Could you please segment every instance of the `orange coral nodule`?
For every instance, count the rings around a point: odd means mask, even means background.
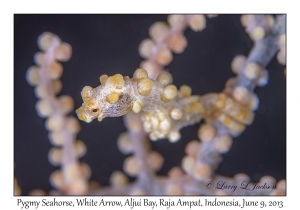
[[[106,83],[109,83],[114,86],[118,89],[120,89],[124,86],[124,82],[125,83],[122,75],[121,74],[118,74],[108,77],[108,80],[107,78]]]
[[[179,90],[183,97],[187,97],[191,96],[192,91],[191,87],[186,85],[182,85],[180,88],[180,90]]]
[[[138,68],[134,73],[133,77],[136,79],[144,79],[148,78],[148,74],[147,71],[141,68]]]
[[[91,96],[93,92],[93,88],[89,86],[85,86],[82,91],[81,94],[83,101],[84,101],[91,97]]]
[[[243,107],[236,116],[233,116],[235,120],[244,124],[249,125],[253,122],[254,118],[254,113],[247,109],[248,108]]]
[[[176,97],[177,93],[177,89],[175,85],[170,85],[166,86],[163,90],[162,94],[166,99],[170,100]]]
[[[92,109],[96,107],[96,102],[95,98],[91,98],[85,102],[85,106],[90,109]]]
[[[119,97],[118,93],[114,92],[110,94],[109,94],[106,99],[108,103],[112,104],[116,103],[119,99]]]
[[[169,84],[171,79],[170,79],[169,75],[168,75],[165,73],[161,73],[157,76],[156,81],[157,81],[163,85],[168,85]]]
[[[215,114],[217,118],[221,123],[232,131],[238,134],[239,133],[240,133],[245,130],[245,125],[242,124],[237,122],[230,117],[225,114],[218,112]]]
[[[151,93],[153,84],[151,80],[146,78],[147,79],[142,79],[138,81],[137,86],[138,91],[140,95],[144,96],[148,96]]]
[[[103,119],[103,115],[101,114],[99,114],[97,120],[98,118],[98,120],[100,123]]]
[[[215,104],[215,106],[219,109],[223,110],[225,108],[226,104],[226,102],[228,98],[224,93],[219,93],[218,96],[218,98]]]
[[[189,104],[190,108],[190,112],[193,113],[204,113],[205,111],[205,109],[203,105],[199,102],[193,102]]]
[[[77,115],[79,119],[83,121],[87,121],[87,118],[85,114],[84,113],[83,107],[81,107],[77,109],[76,112]]]
[[[108,78],[108,75],[104,74],[105,75],[100,76],[99,80],[100,80],[101,85],[104,85]]]

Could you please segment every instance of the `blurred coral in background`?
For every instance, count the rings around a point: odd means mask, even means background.
[[[286,61],[285,40],[285,15],[187,15],[15,15],[15,195],[32,195],[126,195],[285,195],[286,159],[286,82],[283,69]],[[225,181],[229,185],[240,185],[244,182],[260,182],[277,188],[250,191],[239,189],[235,191],[206,187],[211,180],[215,183]],[[38,46],[41,51],[35,54],[34,61],[36,65],[32,66],[31,57],[38,50],[34,45],[35,37],[39,37]],[[87,123],[76,120],[74,109],[82,106],[76,111],[79,118]],[[124,115],[125,128],[121,118],[107,118]],[[134,85],[137,93],[130,92],[128,88]],[[114,107],[118,108],[116,112],[109,111]],[[26,84],[25,75],[28,82],[35,90]],[[159,94],[158,101],[153,89]]]

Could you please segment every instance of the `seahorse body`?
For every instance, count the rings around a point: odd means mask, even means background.
[[[141,113],[144,129],[150,133],[150,138],[154,140],[161,138],[168,138],[172,141],[178,140],[180,136],[179,130],[183,127],[199,122],[202,118],[200,113],[204,113],[204,108],[200,102],[200,96],[193,96],[179,92],[174,85],[169,84],[170,80],[167,74],[163,73],[157,77],[156,81],[149,79],[146,71],[142,69],[137,69],[132,78],[118,74],[112,76],[102,75],[100,78],[101,85],[95,88],[88,86],[84,87],[81,93],[84,102],[80,108],[76,110],[79,119],[89,123],[97,117],[100,122],[106,117],[116,117],[124,115],[131,111],[137,113]]]

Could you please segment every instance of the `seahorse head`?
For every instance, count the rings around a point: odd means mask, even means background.
[[[106,117],[115,117],[124,115],[131,111],[134,99],[129,95],[130,87],[130,82],[129,78],[123,76],[118,74],[112,76],[102,75],[100,78],[101,85],[95,88],[89,86],[85,86],[82,91],[81,94],[83,101],[82,106],[76,110],[77,115],[79,119],[86,122],[90,122],[96,118],[100,121]]]

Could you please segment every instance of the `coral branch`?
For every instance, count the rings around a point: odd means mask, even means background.
[[[84,145],[80,144],[78,149],[73,143],[80,128],[77,120],[73,117],[64,116],[67,114],[73,109],[74,105],[73,99],[69,96],[61,96],[57,99],[56,94],[60,92],[62,85],[59,79],[61,77],[63,69],[61,64],[55,60],[66,61],[71,57],[71,46],[66,43],[62,43],[58,36],[45,32],[38,38],[38,44],[41,50],[46,51],[43,53],[38,52],[35,56],[35,61],[39,66],[30,67],[27,73],[27,81],[32,85],[36,85],[35,92],[37,97],[41,99],[37,103],[36,108],[40,117],[48,117],[46,124],[46,128],[50,131],[49,138],[52,144],[62,148],[52,148],[49,152],[49,161],[54,165],[61,165],[62,171],[55,171],[50,177],[51,184],[56,188],[68,194],[84,194],[87,190],[86,178],[82,173],[81,166],[77,160],[78,156],[75,150],[79,151],[83,149]]]

